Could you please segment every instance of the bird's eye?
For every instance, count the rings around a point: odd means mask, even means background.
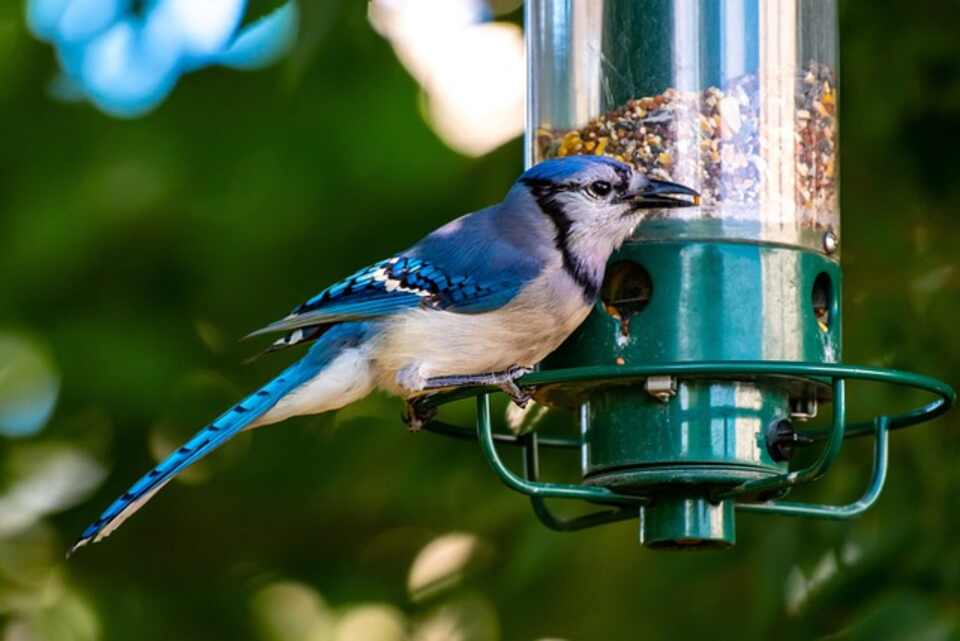
[[[611,192],[612,188],[611,184],[609,182],[600,180],[601,181],[594,181],[589,185],[588,190],[593,196],[600,197],[605,197]]]

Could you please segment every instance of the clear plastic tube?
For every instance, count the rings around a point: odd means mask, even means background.
[[[527,137],[527,163],[570,154],[604,154],[629,162],[653,177],[673,180],[700,190],[701,206],[655,212],[637,230],[640,239],[688,238],[741,240],[789,244],[832,254],[839,229],[837,99],[836,0],[528,0],[527,22],[529,79]]]

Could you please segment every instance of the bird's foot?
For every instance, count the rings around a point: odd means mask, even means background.
[[[402,420],[408,427],[409,431],[414,432],[420,431],[424,425],[430,422],[435,416],[437,412],[436,408],[428,403],[432,395],[425,395],[406,400],[404,411],[402,415]]]
[[[514,366],[502,371],[472,375],[457,375],[426,378],[423,389],[446,389],[474,385],[494,386],[498,387],[511,398],[511,400],[521,408],[525,407],[531,398],[531,394],[523,390],[516,384],[516,380],[531,372],[532,368]]]
[[[508,395],[515,404],[522,409],[525,409],[532,397],[531,393],[522,389],[517,384],[515,380],[532,371],[530,368],[524,368],[518,367],[515,368],[518,373],[498,384],[498,386],[504,393]]]

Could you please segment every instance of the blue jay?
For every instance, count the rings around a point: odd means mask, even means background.
[[[407,399],[406,421],[414,430],[432,417],[424,398],[440,390],[473,385],[499,386],[521,407],[530,398],[515,382],[557,347],[581,324],[595,303],[608,259],[651,209],[685,206],[698,202],[697,192],[675,183],[649,179],[622,162],[600,156],[575,156],[544,161],[522,174],[501,203],[460,217],[436,230],[408,249],[359,271],[296,307],[288,316],[251,334],[282,333],[267,352],[312,342],[307,355],[210,423],[114,501],[84,532],[72,549],[103,539],[143,505],[173,477],[241,431],[281,421],[290,417],[335,410],[362,398],[378,388]]]

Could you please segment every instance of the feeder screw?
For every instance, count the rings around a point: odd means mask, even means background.
[[[825,232],[823,239],[823,246],[824,250],[828,255],[835,253],[838,247],[838,237],[832,230]]]
[[[677,382],[675,378],[670,376],[651,376],[646,379],[644,386],[647,392],[661,402],[666,403],[677,393]]]

